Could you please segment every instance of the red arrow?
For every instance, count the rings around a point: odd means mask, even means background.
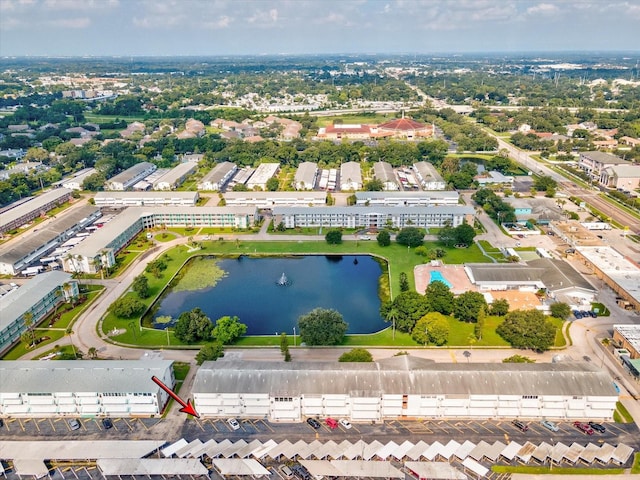
[[[178,395],[167,386],[159,379],[155,376],[152,376],[152,380],[172,398],[177,402],[183,407],[179,411],[199,418],[199,415],[189,400],[186,402],[181,399]]]

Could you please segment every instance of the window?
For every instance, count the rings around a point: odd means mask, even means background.
[[[291,397],[275,397],[274,400],[276,402],[293,402],[293,398]]]
[[[525,395],[521,398],[526,399],[538,399],[538,396],[536,395]]]

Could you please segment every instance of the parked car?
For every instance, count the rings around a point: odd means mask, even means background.
[[[606,431],[606,427],[601,424],[591,421],[589,421],[588,424],[592,429],[600,433],[605,433]]]
[[[280,472],[287,478],[291,478],[293,475],[293,471],[286,465],[282,465],[280,468]]]
[[[346,419],[343,418],[339,420],[340,425],[341,425],[346,429],[351,429],[352,427],[351,423]]]
[[[0,418],[0,428],[4,426],[4,422],[3,419]]]
[[[299,464],[294,464],[291,468],[291,469],[298,478],[302,480],[311,480],[311,476],[310,474],[305,467]]]
[[[319,429],[321,426],[321,425],[316,419],[312,418],[308,418],[306,421],[311,427],[315,429]]]
[[[583,317],[585,318],[590,316],[588,312],[584,310],[581,310],[580,312]]]
[[[528,424],[527,426],[524,422],[517,420],[513,420],[512,423],[514,426],[523,432],[529,431],[528,430]]]
[[[229,418],[227,421],[228,424],[234,431],[240,429],[240,425],[238,421],[234,418]]]
[[[326,425],[330,427],[331,429],[335,429],[338,427],[338,423],[335,419],[328,417],[325,421]]]
[[[593,318],[597,318],[597,313],[593,311],[588,311],[589,315]]]
[[[576,319],[580,319],[583,318],[582,314],[577,310],[573,310],[572,312],[574,316]]]
[[[588,424],[580,422],[581,421],[576,421],[573,425],[584,433],[588,435],[593,435],[594,431]]]
[[[543,420],[541,423],[542,426],[553,432],[558,432],[559,430],[559,428],[556,423],[547,420]]]
[[[80,429],[80,423],[75,419],[69,419],[68,422],[69,428],[73,431]]]
[[[109,418],[104,418],[101,423],[105,429],[106,430],[110,429],[113,427],[113,423],[111,419]]]

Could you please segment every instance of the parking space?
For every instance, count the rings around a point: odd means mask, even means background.
[[[119,435],[149,432],[152,427],[162,420],[157,419],[127,418],[112,418],[112,428],[107,430],[103,424],[101,418],[75,418],[80,428],[74,430],[68,422],[74,418],[16,418],[4,419],[4,426],[0,427],[0,431],[5,436],[18,438],[26,436],[47,437],[60,437],[61,435],[96,434],[100,433],[115,436]]]

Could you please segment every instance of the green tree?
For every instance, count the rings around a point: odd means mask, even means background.
[[[131,318],[140,315],[144,311],[146,307],[144,303],[137,299],[133,297],[129,296],[121,297],[111,304],[110,308],[113,314],[121,318]]]
[[[91,359],[96,359],[98,356],[98,352],[96,348],[94,347],[90,347],[87,352],[87,353]]]
[[[468,246],[472,244],[475,237],[476,233],[472,226],[468,225],[467,223],[463,223],[454,229],[455,233],[456,244]]]
[[[500,316],[505,316],[509,311],[509,305],[508,300],[504,299],[495,299],[491,304],[489,310],[489,315]]]
[[[31,341],[31,345],[35,345],[35,337],[33,315],[32,311],[28,311],[23,314],[23,321],[26,328]]]
[[[391,243],[391,238],[390,234],[387,230],[383,230],[378,233],[376,238],[379,245],[379,246],[384,247],[389,246]]]
[[[466,322],[476,322],[481,309],[487,310],[487,304],[483,295],[479,292],[467,291],[460,295],[455,299],[453,312],[455,317],[459,320]]]
[[[209,340],[212,336],[213,325],[210,319],[201,309],[197,307],[191,310],[181,313],[174,328],[176,338],[186,343],[192,343]]]
[[[389,321],[388,315],[391,309],[395,309],[397,313],[395,320],[397,329],[403,332],[410,333],[413,329],[417,321],[423,316],[430,311],[429,304],[426,297],[414,291],[406,291],[399,294],[394,298],[392,302],[385,302],[381,307],[381,316]]]
[[[377,179],[372,179],[364,184],[364,189],[367,191],[382,191],[384,188],[383,182],[381,180]]]
[[[399,276],[399,283],[400,291],[402,292],[410,290],[410,286],[407,274],[405,272],[401,272]]]
[[[545,191],[550,188],[555,190],[557,187],[557,181],[552,178],[548,176],[543,175],[541,176],[534,177],[533,183],[533,187],[538,191]]]
[[[202,365],[206,361],[214,361],[224,356],[224,348],[222,344],[218,342],[206,343],[201,349],[200,349],[195,358],[198,365]]]
[[[438,233],[438,241],[447,247],[451,247],[455,245],[457,240],[456,236],[456,232],[454,228],[450,226],[443,226]]]
[[[268,179],[266,183],[266,187],[267,191],[277,191],[279,187],[279,181],[277,177],[272,177]]]
[[[289,344],[288,338],[286,333],[282,332],[280,335],[280,345],[281,353],[283,353],[288,350]]]
[[[565,320],[571,313],[571,309],[569,305],[565,303],[561,302],[557,302],[550,305],[550,312],[553,317]]]
[[[332,229],[327,232],[325,236],[325,239],[327,243],[332,245],[341,244],[342,242],[342,234],[341,230],[337,229]]]
[[[481,340],[484,327],[485,326],[486,312],[484,306],[479,310],[474,329],[474,335],[477,340]]]
[[[339,358],[338,362],[372,362],[373,358],[371,354],[368,350],[361,348],[355,348],[347,352],[343,353]]]
[[[343,340],[348,327],[341,314],[335,310],[329,309],[316,308],[310,312],[298,318],[298,323],[301,341],[311,346],[316,345],[335,345],[340,344]]]
[[[214,328],[211,333],[216,340],[224,345],[227,345],[232,343],[238,338],[245,334],[247,330],[247,325],[239,322],[239,318],[236,316],[223,316],[217,320]]]
[[[425,233],[423,229],[414,227],[405,227],[397,234],[396,239],[398,244],[407,246],[411,247],[415,247],[419,246],[423,244],[424,238]]]
[[[504,322],[499,325],[495,331],[515,348],[528,348],[540,352],[548,350],[555,343],[556,328],[553,324],[547,321],[543,313],[536,309],[532,310],[516,310],[509,313],[505,316]]]
[[[428,343],[440,346],[447,343],[450,329],[449,322],[447,317],[437,312],[432,312],[425,315],[417,321],[411,333],[412,338],[418,343],[426,345]]]
[[[149,297],[150,293],[148,281],[146,275],[141,274],[134,278],[132,285],[132,290],[137,294],[139,298],[144,299]]]
[[[432,281],[427,287],[425,291],[425,298],[430,310],[432,311],[441,313],[448,316],[453,310],[455,298],[449,287],[443,281]]]

